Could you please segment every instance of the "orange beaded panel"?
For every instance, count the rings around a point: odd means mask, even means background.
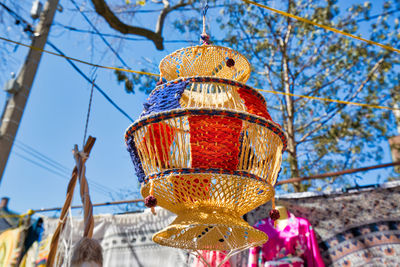
[[[239,145],[239,138],[242,127],[242,122],[240,119],[227,117],[213,117],[199,115],[201,116],[192,116],[188,118],[191,131],[190,132],[190,141],[192,161],[191,168],[218,168],[228,170],[236,170],[238,163]]]
[[[247,112],[263,117],[268,120],[272,121],[271,117],[268,112],[264,101],[261,101],[258,96],[254,94],[255,93],[250,90],[246,88],[239,88],[238,92],[240,96],[243,100],[247,109]]]

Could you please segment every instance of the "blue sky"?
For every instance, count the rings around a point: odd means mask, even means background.
[[[71,152],[75,143],[82,147],[82,143],[91,86],[62,58],[44,54],[31,92],[17,136],[17,145],[14,145],[0,188],[0,196],[11,197],[10,208],[15,211],[23,213],[29,209],[33,209],[62,206],[70,173],[75,163]],[[93,203],[112,201],[111,193],[115,199],[119,199],[118,192],[127,190],[138,191],[139,188],[132,164],[124,145],[124,133],[130,122],[104,99],[98,92],[94,91],[92,107],[89,124],[88,133],[97,139],[87,164],[87,174]],[[99,38],[65,30],[57,26],[53,26],[49,39],[53,43],[69,56],[108,66],[120,66],[120,63]],[[122,44],[117,40],[108,39],[132,69],[138,70],[144,67],[155,73],[156,69],[148,69],[153,64],[144,62],[153,62],[157,64],[166,54],[189,44],[166,44],[165,51],[157,51],[151,42],[126,42]],[[135,119],[139,116],[146,96],[137,90],[135,94],[127,94],[122,85],[118,85],[114,73],[109,70],[97,69],[96,74],[96,83],[124,110]],[[63,24],[85,29],[91,29],[79,13],[70,11],[74,7],[69,0],[60,1],[65,11],[56,14],[55,21]],[[2,87],[11,72],[17,72],[29,49],[18,47],[15,52],[10,53],[7,66],[3,66],[0,81]],[[13,25],[9,30],[3,26],[0,30],[0,34],[29,44],[29,38],[22,38],[21,28]],[[57,169],[26,152],[26,144],[63,166]],[[165,39],[175,39],[194,40],[193,36],[183,36],[167,23],[171,21],[167,19],[164,34]],[[135,18],[132,23],[153,29],[156,17],[146,14],[148,16]],[[375,183],[379,174],[385,175],[386,169],[368,173],[369,179],[364,180],[361,184]],[[24,9],[20,12],[25,18],[29,18],[30,0],[20,0],[20,4]],[[63,174],[57,175],[30,162],[27,158]],[[80,64],[76,64],[90,77],[93,68]],[[114,208],[96,208],[95,213],[119,211]],[[364,1],[340,1],[340,6],[344,9],[351,4]],[[6,92],[0,91],[0,109],[5,104]],[[212,22],[218,15],[217,10],[210,10],[208,15]],[[102,23],[101,32],[115,33]],[[73,204],[80,204],[77,187]],[[390,156],[387,152],[382,162],[391,162]],[[91,184],[90,180],[101,184],[103,189]],[[86,3],[88,9],[92,9],[90,1],[77,1]],[[136,196],[123,195],[123,198],[130,199]],[[3,19],[12,19],[3,13]],[[48,45],[45,49],[52,50]],[[373,15],[380,10],[374,10]],[[13,1],[5,0],[8,4]],[[11,44],[8,48],[13,51]],[[184,15],[189,17],[190,13]]]

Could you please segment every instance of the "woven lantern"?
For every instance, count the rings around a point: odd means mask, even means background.
[[[244,84],[248,80],[250,73],[250,64],[244,56],[229,48],[210,45],[202,45],[179,50],[165,57],[160,64],[161,77],[168,81],[156,87],[144,105],[144,110],[140,118],[127,129],[125,138],[141,185],[141,193],[144,198],[152,196],[152,200],[156,199],[157,205],[177,214],[177,218],[165,229],[155,234],[152,240],[162,245],[193,250],[237,250],[264,244],[268,238],[265,234],[253,228],[241,218],[244,214],[270,200],[274,197],[274,186],[280,169],[282,153],[286,146],[285,136],[279,125],[273,122],[267,110],[265,99],[254,89]]]

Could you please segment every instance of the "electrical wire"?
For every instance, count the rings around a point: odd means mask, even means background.
[[[26,156],[18,152],[13,152],[14,154],[23,159],[55,175],[62,178],[63,179],[69,181],[69,176],[71,174],[65,171],[61,171],[50,168],[48,165],[46,167],[46,162],[40,161],[40,158],[35,157],[34,155],[30,154],[25,151],[28,154],[33,157],[33,159]],[[90,184],[93,188],[93,190],[97,191],[97,192],[106,196],[110,196],[109,194],[115,191],[102,185],[96,182],[90,180]]]
[[[67,179],[69,178],[64,177],[69,175],[69,168],[66,167],[46,156],[28,145],[27,145],[19,141],[15,143],[20,149],[29,154],[40,161],[45,164],[45,165],[33,160],[26,157],[18,153],[18,157],[19,156],[28,161],[57,175]],[[114,190],[111,189],[94,181],[88,179],[93,186],[99,191],[100,190],[103,194],[107,195]],[[132,121],[134,120],[110,99],[106,93],[99,87],[95,85],[97,90],[115,107]],[[25,20],[6,6],[4,4],[0,3],[8,11],[10,15],[14,16],[14,18],[18,19],[24,23],[29,25]],[[84,75],[82,71],[78,68],[74,68],[81,74],[88,80],[88,77]],[[63,53],[52,44],[50,45],[60,53]],[[51,169],[48,167],[49,165],[57,170]],[[76,67],[73,63],[71,64]]]
[[[63,179],[64,180],[69,181],[69,178],[68,178],[70,174],[65,172],[61,172],[57,170],[50,168],[41,162],[39,162],[37,157],[36,160],[28,157],[18,152],[14,152],[12,153],[23,159],[35,165],[36,166],[41,168]],[[90,181],[90,185],[93,189],[94,190],[101,194],[109,197],[113,190],[109,189],[106,187],[97,183],[95,183],[92,181]]]
[[[118,70],[124,72],[133,72],[138,74],[156,76],[160,76],[157,74],[145,72],[140,72],[118,68],[113,67],[109,67],[90,63],[79,59],[73,58],[67,56],[63,53],[49,41],[48,42],[49,45],[59,53],[56,53],[28,45],[2,37],[0,35],[0,40],[8,41],[9,42],[34,49],[57,56],[63,57],[89,82],[91,83],[91,80],[71,61],[74,61],[95,67],[107,69]],[[308,96],[274,91],[259,89],[255,89],[257,90],[269,93],[276,94],[287,95],[310,99],[343,104],[382,109],[393,110],[391,111],[399,110],[399,108],[395,108],[384,106],[353,102],[326,98]],[[95,83],[95,88],[116,108],[126,117],[132,121],[133,123],[133,119],[124,111],[119,107],[107,96],[103,90],[101,90]],[[268,9],[272,9],[248,0],[242,0],[242,1],[254,4],[258,6],[264,7]],[[281,13],[287,14],[294,17],[299,18],[299,17],[283,12]],[[271,10],[278,11],[273,9]],[[300,18],[304,20],[306,19]]]
[[[135,38],[119,35],[107,33],[103,33],[94,31],[87,30],[74,27],[57,22],[54,22],[54,25],[61,27],[67,30],[81,33],[85,33],[94,35],[98,35],[106,37],[110,37],[129,41],[152,41],[146,38]],[[373,15],[367,18],[363,18],[355,20],[355,22],[358,22],[369,21],[378,17],[393,14],[400,11],[400,9],[395,9],[390,11],[381,13],[379,14]],[[165,40],[162,42],[167,43],[195,43],[199,41],[197,40]],[[230,43],[230,41],[228,40],[213,40],[214,43]],[[267,39],[270,37],[266,37],[262,36],[264,37],[252,37],[249,39],[256,40],[260,40]]]
[[[378,46],[387,50],[394,52],[400,53],[400,49],[397,49],[392,47],[388,45],[386,45],[370,40],[351,34],[331,27],[317,23],[312,21],[292,14],[263,5],[253,1],[247,0],[241,0],[244,2],[248,4],[254,5],[268,10],[279,14],[284,16],[316,26],[332,32],[334,32],[351,38],[368,43],[368,44]]]
[[[23,141],[15,140],[15,146],[22,151],[32,157],[37,161],[33,162],[34,160],[30,159],[27,157],[19,153],[18,154],[19,157],[24,157],[25,160],[29,161],[34,164],[42,165],[38,167],[42,167],[51,172],[64,178],[68,177],[70,175],[71,169],[49,157],[40,152],[31,146],[22,142]],[[104,193],[115,193],[116,191],[93,180],[88,179],[93,186],[100,190]],[[11,137],[6,136],[7,139]]]
[[[94,67],[100,67],[94,64],[80,60],[75,59],[68,57],[59,49],[49,41],[47,42],[52,48],[58,52],[58,54],[53,52],[38,48],[33,46],[10,40],[6,38],[0,37],[0,40],[8,41],[16,44],[43,52],[59,56],[64,58],[71,64],[73,68],[85,78],[88,82],[93,83],[72,61],[72,60],[90,65]],[[105,97],[107,101],[111,104],[121,113],[126,117],[133,123],[133,119],[121,108],[96,84],[94,83],[95,88]],[[21,21],[27,25],[31,25],[27,21],[5,5],[0,3],[8,12],[12,16],[17,20],[17,19]],[[131,72],[137,72],[130,70],[124,70]],[[113,69],[118,70],[118,67]],[[143,73],[142,71],[137,73]],[[32,32],[34,30],[29,30]],[[123,70],[125,69],[120,69]],[[155,75],[157,74],[152,74]]]
[[[274,91],[255,88],[258,91],[280,95],[285,95],[297,97],[310,99],[313,100],[317,100],[327,102],[331,102],[340,104],[353,105],[357,106],[373,108],[378,109],[383,109],[395,111],[400,110],[399,108],[395,108],[384,106],[370,104],[354,102],[347,101],[341,100],[331,99],[320,97],[307,96],[289,93],[283,92]]]
[[[115,12],[116,14],[133,13],[157,13],[163,11],[163,9],[154,9],[142,10],[138,9],[140,10],[131,11],[127,11]],[[194,8],[182,7],[176,10],[181,11],[196,11],[200,9],[198,8]],[[226,5],[220,4],[222,5],[218,5],[210,6],[210,9],[224,7],[226,7]],[[83,11],[83,12],[88,13],[96,13],[96,11],[92,10]],[[233,3],[229,5],[232,6],[236,6],[241,4],[235,3]],[[76,11],[73,9],[67,9],[70,11]]]
[[[70,65],[84,78],[87,82],[92,83],[92,82],[88,76],[79,68],[74,64],[71,58],[65,56],[65,54],[53,44],[49,41],[47,43],[56,51],[67,60]],[[97,84],[93,82],[93,85],[96,90],[105,97],[107,101],[111,104],[122,114],[128,119],[132,122],[134,121],[128,114],[111,99]],[[0,39],[2,38],[1,36]]]
[[[23,155],[17,152],[13,152],[15,155],[29,162],[34,165],[43,169],[63,179],[64,180],[69,181],[68,175],[64,174],[47,167],[39,162],[38,162]],[[91,183],[93,190],[96,191],[101,194],[109,197],[109,191],[102,189]]]
[[[105,33],[98,33],[94,31],[82,29],[62,24],[63,23],[55,22],[54,25],[57,26],[61,27],[67,30],[76,32],[81,33],[85,33],[95,35],[100,35],[106,37],[110,37],[128,41],[152,41],[146,38],[134,38],[120,35]],[[162,42],[167,43],[196,43],[199,41],[197,40],[165,40]],[[220,43],[227,43],[230,41],[224,40],[213,40],[213,42]],[[256,37],[253,39],[265,39],[265,37]]]
[[[118,53],[104,37],[95,26],[89,19],[80,9],[79,7],[74,0],[70,0],[86,21],[93,29],[105,44],[114,54],[119,60],[123,65],[125,67],[129,69],[131,69]]]
[[[71,169],[62,164],[47,156],[30,146],[18,140],[17,139],[15,144],[16,144],[18,148],[22,149],[27,153],[42,161],[46,164],[50,164],[52,166],[58,166],[58,169],[62,172],[68,175],[70,174],[71,170]],[[89,181],[99,187],[108,192],[113,191],[112,189],[94,181],[89,179]]]

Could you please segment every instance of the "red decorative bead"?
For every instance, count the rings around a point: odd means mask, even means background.
[[[226,65],[229,67],[233,67],[235,65],[235,61],[231,58],[230,58],[226,61]]]
[[[280,214],[278,210],[274,209],[270,210],[269,214],[270,218],[274,221],[278,220],[280,218]]]
[[[154,196],[150,195],[146,197],[144,201],[146,207],[151,208],[156,206],[157,204],[157,200]]]
[[[210,38],[207,34],[203,34],[201,35],[201,39],[203,43],[204,44],[209,45],[210,43]]]
[[[202,34],[201,37],[202,40],[208,42],[210,38],[207,34]]]

